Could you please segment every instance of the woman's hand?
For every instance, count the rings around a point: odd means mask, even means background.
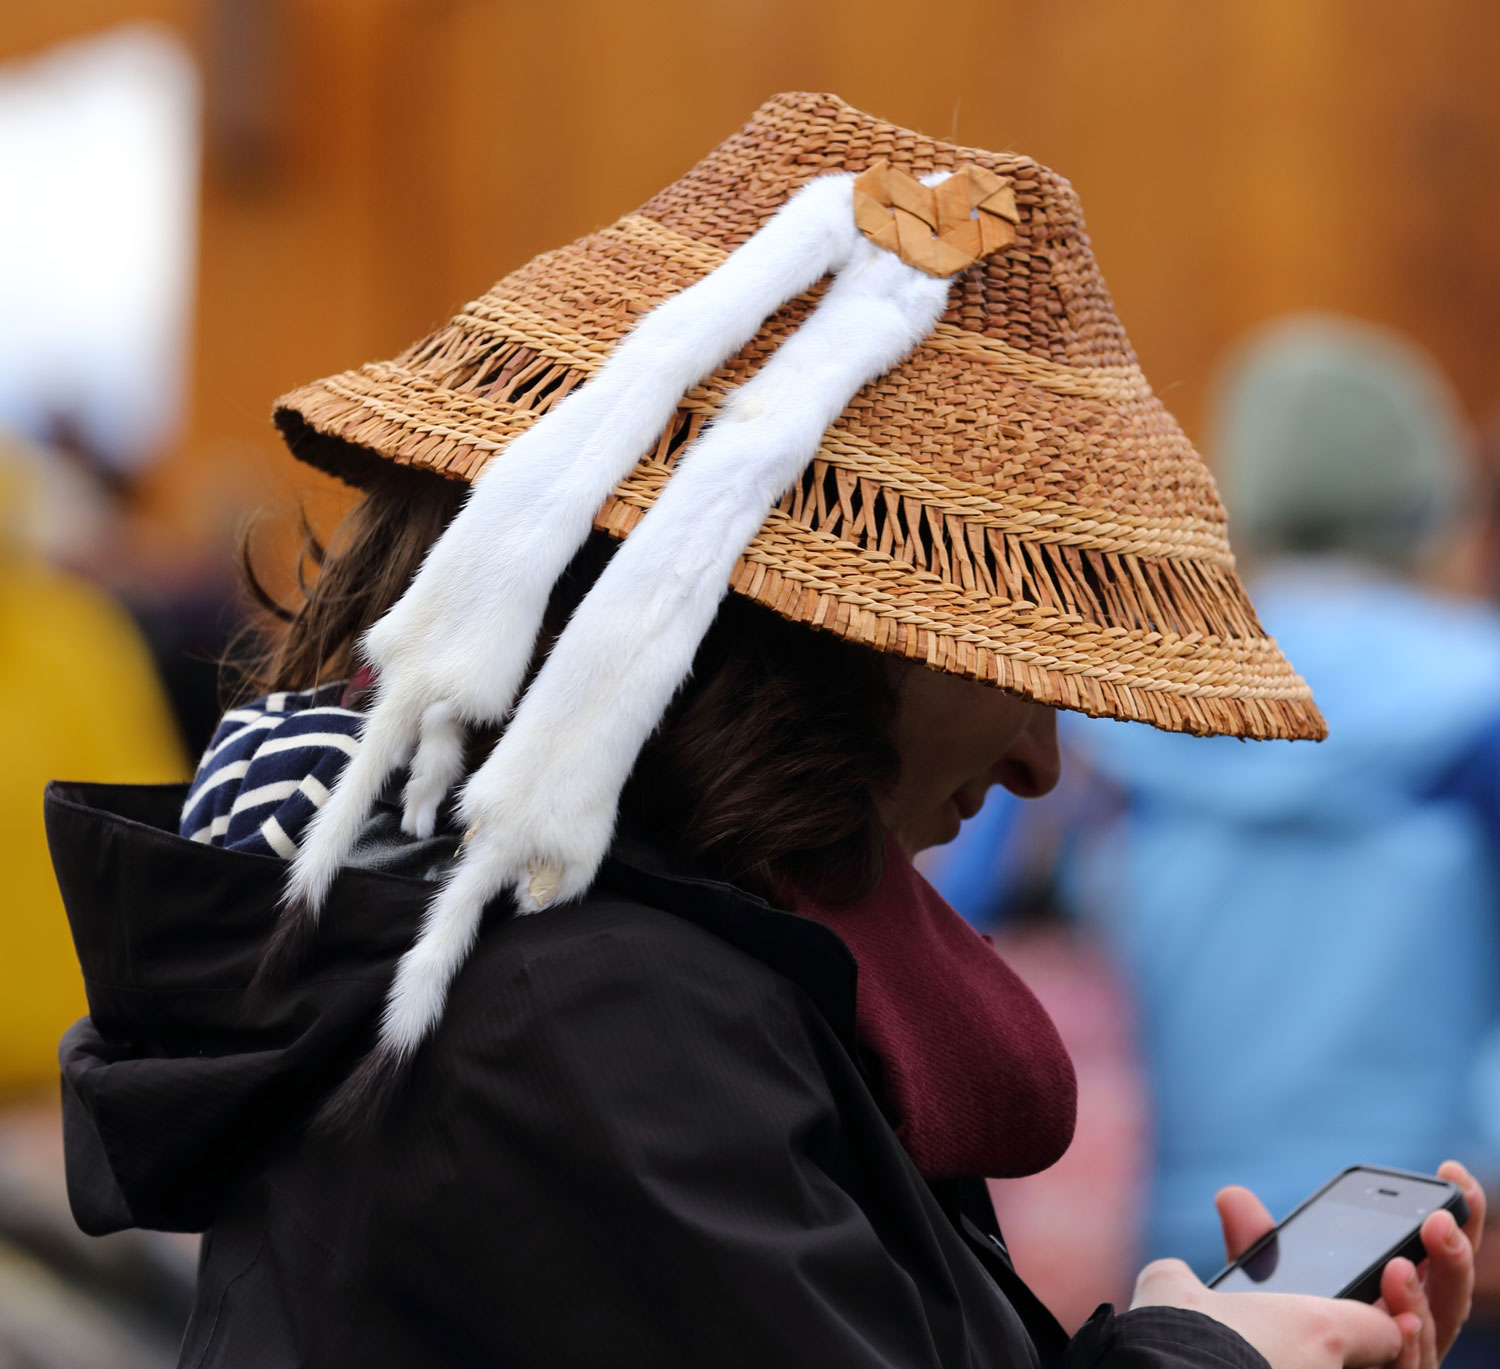
[[[1430,1214],[1421,1232],[1429,1256],[1419,1271],[1403,1258],[1389,1262],[1382,1276],[1382,1299],[1373,1308],[1349,1301],[1282,1294],[1239,1293],[1219,1294],[1205,1288],[1180,1261],[1159,1261],[1142,1272],[1133,1305],[1172,1305],[1196,1309],[1230,1326],[1260,1351],[1274,1369],[1338,1369],[1342,1366],[1394,1365],[1395,1369],[1435,1369],[1467,1318],[1473,1287],[1473,1254],[1483,1229],[1486,1205],[1484,1192],[1462,1166],[1450,1160],[1438,1172],[1463,1188],[1470,1210],[1470,1221],[1462,1233],[1446,1211]],[[1275,1224],[1259,1200],[1244,1188],[1226,1188],[1216,1200],[1231,1261]]]
[[[1346,1366],[1382,1366],[1392,1364],[1404,1353],[1403,1330],[1388,1312],[1357,1302],[1291,1294],[1255,1293],[1220,1293],[1207,1289],[1183,1261],[1167,1259],[1148,1264],[1139,1277],[1131,1307],[1172,1306],[1198,1311],[1232,1328],[1264,1356],[1272,1369],[1342,1369]]]
[[[1450,1160],[1439,1167],[1438,1175],[1461,1186],[1469,1207],[1469,1221],[1462,1230],[1446,1210],[1430,1214],[1420,1229],[1427,1256],[1419,1269],[1403,1258],[1391,1261],[1383,1271],[1380,1304],[1392,1312],[1406,1339],[1397,1369],[1433,1369],[1444,1357],[1469,1315],[1474,1286],[1474,1255],[1481,1241],[1486,1215],[1486,1199],[1483,1190],[1462,1165]]]

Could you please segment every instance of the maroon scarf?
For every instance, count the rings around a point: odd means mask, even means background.
[[[883,878],[872,894],[846,904],[822,903],[794,890],[794,910],[835,930],[850,948],[858,965],[856,1014],[859,1039],[879,1067],[885,1104],[898,1136],[920,1173],[929,1180],[962,1176],[1013,1177],[1039,1172],[1059,1159],[1072,1139],[1076,1114],[1076,1080],[1072,1063],[1047,1012],[986,940],[978,935],[919,873],[896,841],[890,838]]]

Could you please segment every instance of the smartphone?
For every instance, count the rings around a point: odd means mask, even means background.
[[[1435,1177],[1380,1167],[1354,1166],[1340,1173],[1300,1205],[1292,1214],[1209,1281],[1208,1287],[1223,1291],[1291,1292],[1374,1302],[1378,1299],[1381,1271],[1391,1259],[1401,1256],[1417,1262],[1426,1257],[1418,1229],[1428,1215],[1441,1207],[1451,1211],[1461,1227],[1468,1221],[1468,1206],[1457,1184]]]

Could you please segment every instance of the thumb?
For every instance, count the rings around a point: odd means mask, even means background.
[[[1191,1307],[1198,1296],[1204,1293],[1204,1286],[1186,1263],[1178,1259],[1158,1259],[1142,1268],[1137,1280],[1130,1307],[1161,1306]]]
[[[1275,1226],[1271,1215],[1255,1194],[1242,1186],[1228,1186],[1216,1194],[1215,1203],[1221,1221],[1227,1257],[1231,1263]]]
[[[1318,1300],[1327,1303],[1326,1309],[1320,1309],[1329,1320],[1329,1328],[1334,1334],[1328,1338],[1329,1345],[1336,1344],[1342,1351],[1342,1363],[1347,1366],[1390,1365],[1401,1353],[1403,1346],[1403,1333],[1401,1327],[1388,1313],[1373,1306],[1344,1299]]]

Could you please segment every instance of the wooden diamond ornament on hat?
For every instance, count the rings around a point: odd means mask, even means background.
[[[929,187],[881,159],[853,181],[855,221],[866,238],[930,276],[947,277],[967,269],[977,261],[1014,243],[1019,216],[1010,181],[973,164],[967,164],[936,186]]]

